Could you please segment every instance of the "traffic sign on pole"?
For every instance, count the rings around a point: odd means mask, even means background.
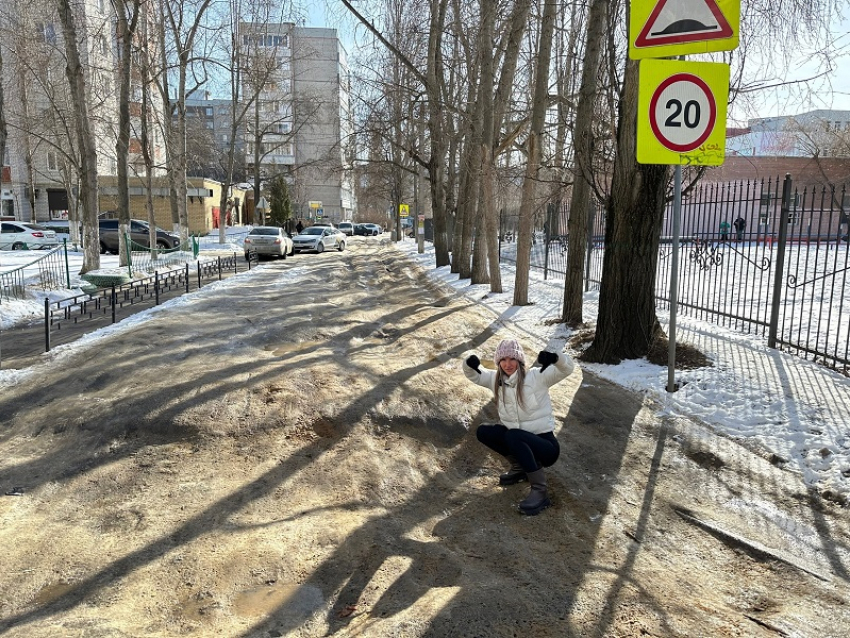
[[[641,60],[640,65],[637,140],[637,161],[644,164],[719,165],[723,163],[725,153],[726,123],[729,77],[729,66],[723,63],[689,62],[670,60]]]
[[[739,46],[740,0],[632,0],[630,15],[629,55],[631,59],[661,58],[697,53],[732,50]]]

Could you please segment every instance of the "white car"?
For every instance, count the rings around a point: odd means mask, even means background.
[[[342,232],[347,236],[353,236],[354,232],[354,225],[352,222],[345,221],[338,223],[338,230]]]
[[[334,228],[330,226],[323,226],[316,225],[303,229],[299,234],[292,238],[294,252],[313,251],[320,253],[327,249],[336,249],[341,252],[346,248],[345,235]]]
[[[293,242],[282,228],[277,226],[255,226],[248,234],[243,241],[243,245],[246,259],[250,258],[250,253],[255,253],[258,257],[267,255],[274,256],[284,259],[292,252]]]
[[[45,249],[56,247],[60,244],[55,232],[33,223],[10,221],[3,221],[0,227],[0,250],[12,250]]]

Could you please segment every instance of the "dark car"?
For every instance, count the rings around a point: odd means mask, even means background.
[[[372,236],[376,236],[381,234],[384,230],[379,225],[371,223],[360,223],[354,225],[354,235]]]
[[[119,219],[114,219],[99,219],[100,249],[102,254],[109,253],[117,254],[119,250]],[[130,223],[129,235],[132,242],[146,248],[150,248],[149,237],[149,227],[146,221],[132,219]],[[162,250],[179,248],[181,238],[177,235],[156,227],[156,247]]]

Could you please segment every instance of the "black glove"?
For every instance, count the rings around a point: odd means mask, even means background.
[[[481,373],[480,366],[481,363],[479,358],[473,354],[466,359],[466,364],[472,369],[476,371],[480,374]]]
[[[557,353],[549,352],[544,350],[539,353],[537,358],[537,362],[541,365],[541,371],[545,370],[550,364],[554,364],[558,361],[559,357]]]

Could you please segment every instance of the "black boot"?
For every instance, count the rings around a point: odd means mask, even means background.
[[[533,516],[538,514],[552,504],[547,494],[547,484],[543,467],[533,472],[526,474],[531,486],[528,496],[519,504],[520,511],[526,515]]]
[[[510,464],[508,471],[500,475],[499,480],[499,484],[504,486],[516,484],[527,480],[526,473],[515,457],[510,455],[506,457]]]

